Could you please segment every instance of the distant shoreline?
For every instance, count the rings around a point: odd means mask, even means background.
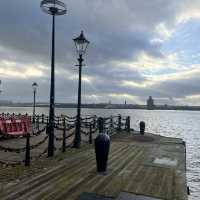
[[[146,105],[142,105],[126,104],[105,104],[101,103],[103,104],[82,104],[82,108],[95,109],[134,109],[153,110],[177,110],[196,111],[200,111],[200,106],[180,106],[162,105],[155,105],[153,109],[148,109]],[[32,103],[15,103],[11,104],[0,104],[0,107],[31,107],[33,106]],[[57,108],[77,108],[77,104],[71,103],[67,104],[63,103],[58,103],[54,106]],[[39,104],[41,103],[39,103],[35,106],[38,107],[48,107],[50,106],[46,103]]]

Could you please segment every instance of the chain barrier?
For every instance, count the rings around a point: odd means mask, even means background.
[[[26,148],[27,147],[15,148],[5,147],[1,145],[0,146],[0,151],[9,152],[13,152],[18,153],[25,152]],[[36,144],[30,146],[30,149],[33,149],[40,146],[41,145],[47,140],[48,136],[45,137],[45,138]]]
[[[34,136],[37,136],[44,132],[46,129],[46,127],[42,128],[44,129],[39,130],[36,132],[32,132],[33,137]]]
[[[55,121],[54,128],[57,130],[63,131],[63,132],[62,136],[58,137],[57,135],[53,135],[56,141],[63,141],[61,149],[65,152],[65,148],[68,148],[73,146],[73,142],[67,145],[65,140],[75,135],[75,131],[73,130],[76,126],[76,116],[72,117],[70,117],[66,115],[63,115],[59,116],[55,116]],[[103,129],[100,130],[107,132],[107,134],[112,135],[116,133],[120,130],[130,130],[130,117],[126,117],[119,115],[115,116],[112,116],[103,118]],[[81,118],[81,127],[86,129],[81,129],[81,134],[84,134],[85,136],[89,136],[88,139],[82,142],[86,142],[88,141],[91,145],[93,140],[93,135],[97,133],[100,129],[99,124],[99,119],[97,116],[93,115],[94,116],[86,116]],[[38,129],[35,133],[34,130],[30,135],[31,139],[42,134],[46,130],[46,124],[50,123],[47,115],[46,117],[43,113],[42,115],[36,115],[35,117],[36,129]],[[19,153],[27,151],[27,149],[29,149],[29,151],[37,148],[46,142],[48,138],[48,134],[40,141],[35,144],[30,145],[30,143],[28,147],[13,148],[7,147],[0,145],[0,151],[5,151]],[[0,164],[11,165],[16,165],[27,161],[9,161],[4,161],[0,160]],[[34,159],[37,159],[41,157],[48,152],[48,147],[46,147],[38,156],[34,156]],[[11,116],[17,116],[17,115],[6,113],[8,114],[0,114],[0,118],[1,116],[9,118]],[[40,129],[39,128],[39,124],[44,124],[45,126],[45,127],[44,127]],[[71,132],[67,134],[66,135],[66,131]],[[29,159],[33,160],[31,157]],[[19,116],[21,116],[20,113]]]

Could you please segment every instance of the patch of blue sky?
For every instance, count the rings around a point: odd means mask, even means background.
[[[183,23],[178,24],[175,31],[171,37],[162,44],[161,51],[166,55],[175,53],[177,57],[176,62],[180,68],[188,69],[193,67],[193,65],[196,65],[200,64],[200,37],[199,39],[200,31],[200,20],[196,19],[192,19],[188,21]]]

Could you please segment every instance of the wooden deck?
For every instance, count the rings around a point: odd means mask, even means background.
[[[15,200],[19,199],[29,200],[64,199],[68,200],[114,199],[120,200],[129,199],[151,200],[155,199],[176,200],[187,200],[185,157],[185,144],[181,139],[167,138],[150,134],[143,136],[135,134],[129,134],[125,133],[113,135],[111,141],[111,147],[109,156],[108,169],[106,174],[100,174],[96,172],[95,154],[93,145],[87,145],[80,149],[71,151],[69,149],[65,154],[65,158],[57,163],[57,165],[31,178],[26,178],[13,185],[7,185],[2,191],[0,198],[2,200]]]

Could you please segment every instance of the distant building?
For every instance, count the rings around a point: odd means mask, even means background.
[[[147,109],[152,110],[150,109],[154,109],[155,105],[154,106],[154,101],[152,97],[153,96],[149,96],[149,98],[147,100]]]

